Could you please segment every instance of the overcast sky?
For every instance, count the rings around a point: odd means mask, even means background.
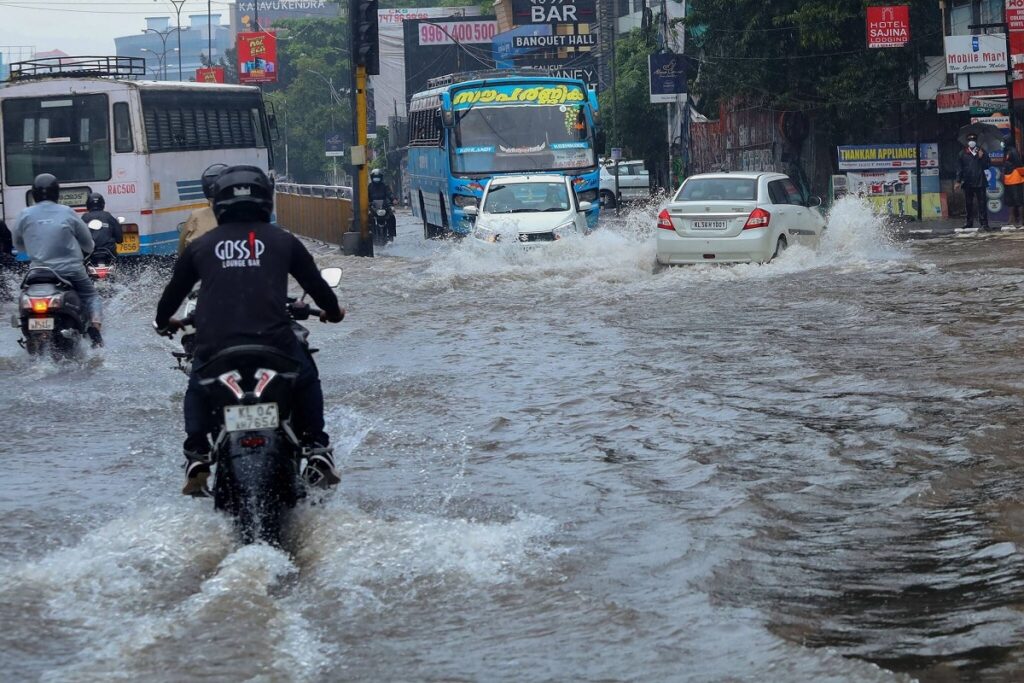
[[[140,32],[145,26],[145,16],[171,16],[173,26],[174,8],[170,0],[0,0],[0,47],[15,46],[34,46],[37,51],[59,49],[71,55],[115,55],[114,38]],[[186,0],[181,13],[183,27],[189,25],[188,14],[206,14],[208,0]],[[221,14],[221,24],[229,24],[229,3],[225,0],[211,0],[212,12]]]

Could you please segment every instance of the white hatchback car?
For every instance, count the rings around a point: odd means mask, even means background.
[[[817,208],[821,203],[820,197],[812,197],[805,203],[792,181],[782,173],[736,172],[694,175],[685,180],[673,199],[659,214],[657,226],[657,261],[665,265],[711,262],[766,262],[793,244],[816,246],[826,226],[825,218]]]
[[[588,230],[585,212],[591,208],[591,203],[578,200],[569,177],[553,174],[497,176],[489,182],[478,207],[471,206],[464,209],[467,216],[474,220],[472,235],[474,241],[487,244],[510,243],[533,245],[554,242],[570,235],[585,235]]]

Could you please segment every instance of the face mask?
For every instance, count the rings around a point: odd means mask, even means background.
[[[968,147],[972,150],[976,149],[977,145],[977,143],[973,140],[968,142]]]

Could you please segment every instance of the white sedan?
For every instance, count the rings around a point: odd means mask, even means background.
[[[491,180],[484,193],[479,207],[466,207],[465,213],[474,223],[472,235],[475,242],[483,244],[515,243],[535,246],[556,241],[568,236],[587,233],[586,212],[592,207],[589,202],[579,201],[568,177],[553,174],[499,176]]]
[[[657,261],[662,264],[766,262],[793,244],[816,246],[826,226],[825,219],[817,207],[822,203],[819,197],[812,197],[806,202],[787,175],[776,173],[736,172],[694,175],[685,180],[673,199],[659,214],[657,225]]]

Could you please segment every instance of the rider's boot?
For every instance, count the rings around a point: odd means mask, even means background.
[[[211,471],[211,456],[209,447],[204,437],[201,441],[190,438],[185,441],[183,452],[185,458],[186,480],[181,494],[197,497],[208,497],[212,496],[208,486],[208,481]]]
[[[340,483],[340,476],[335,467],[333,456],[333,449],[326,442],[325,438],[304,440],[301,452],[303,464],[300,474],[301,478],[310,486],[316,488],[329,488]]]
[[[86,331],[89,338],[92,344],[92,348],[99,348],[103,346],[103,339],[97,324],[91,324]]]

